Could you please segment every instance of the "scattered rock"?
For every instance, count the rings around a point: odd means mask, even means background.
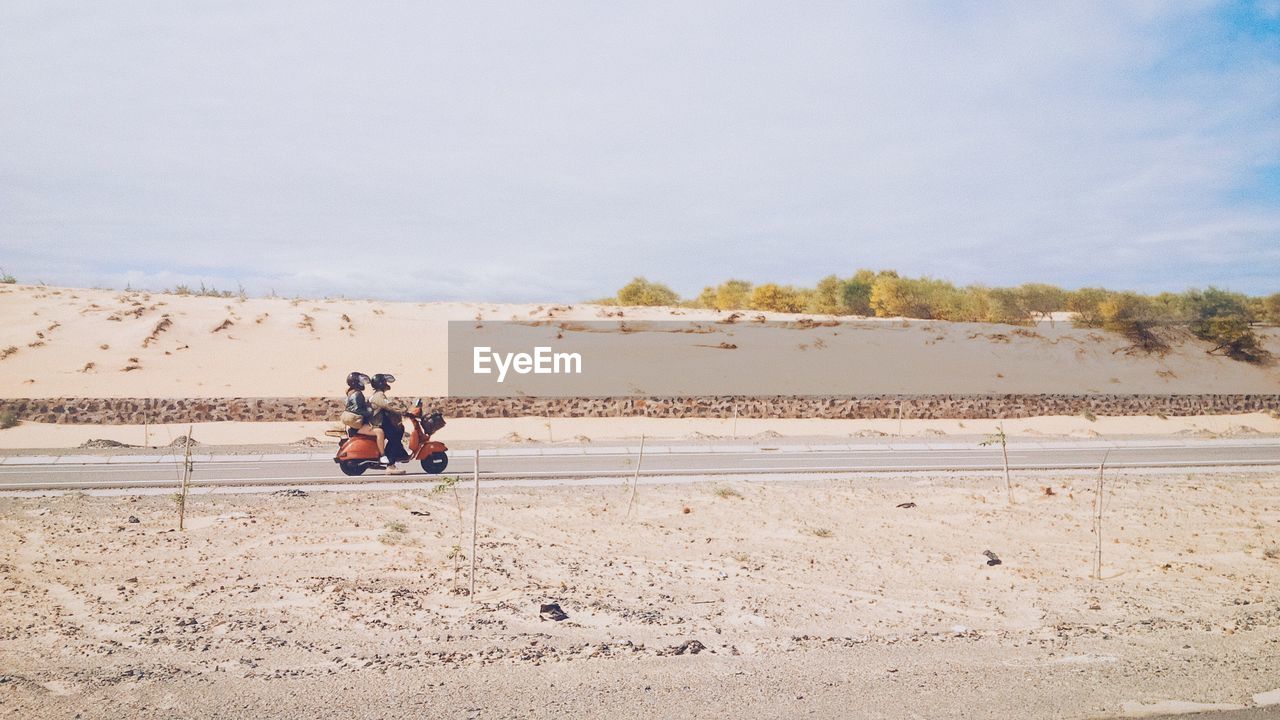
[[[136,524],[141,522],[138,517],[131,515],[127,518],[127,522],[131,524]]]
[[[410,510],[410,514],[415,516],[419,516],[423,517],[430,516],[430,512],[428,511]]]
[[[982,554],[988,558],[987,563],[988,566],[996,566],[1002,564],[1002,560],[993,552],[989,550],[985,550]]]
[[[547,604],[541,604],[539,611],[540,619],[545,620],[550,620],[558,622],[567,619],[568,615],[561,608],[557,603],[549,603]]]
[[[188,447],[186,446],[194,447],[199,446],[201,443],[185,435],[181,435],[174,439],[167,447]]]
[[[78,446],[83,449],[99,449],[122,448],[131,448],[136,446],[109,439],[91,439]]]
[[[917,504],[913,502],[905,502],[897,505],[896,504],[896,508],[909,509],[917,507]]]
[[[306,491],[296,488],[288,488],[279,490],[273,492],[271,495],[283,497],[306,497],[309,495]]]
[[[314,437],[306,437],[293,443],[293,445],[308,447],[316,447],[327,446],[328,444]]]
[[[686,654],[695,655],[706,649],[705,645],[695,639],[691,639],[677,646],[671,646],[664,650],[659,652],[660,655],[682,655]]]

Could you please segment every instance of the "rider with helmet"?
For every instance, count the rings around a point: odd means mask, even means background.
[[[366,384],[372,381],[366,374],[352,371],[347,377],[346,405],[340,419],[343,424],[361,434],[375,437],[382,463],[388,463],[385,453],[386,437],[381,427],[370,423],[375,410],[363,393]]]
[[[391,373],[379,373],[372,376],[370,384],[374,391],[367,400],[372,410],[369,420],[370,425],[382,433],[387,442],[401,443],[403,429],[401,415],[408,410],[402,404],[387,397],[386,393],[396,378]],[[383,462],[387,465],[387,474],[404,475],[404,470],[397,468],[394,461],[388,463],[384,458]],[[388,457],[384,449],[383,456]]]

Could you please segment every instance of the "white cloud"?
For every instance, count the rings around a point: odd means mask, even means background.
[[[1,12],[0,103],[0,247],[4,264],[24,278],[81,284],[185,278],[276,291],[433,298],[577,300],[609,292],[635,273],[666,280],[686,292],[730,276],[803,282],[866,265],[994,284],[1036,280],[1152,289],[1214,283],[1258,292],[1279,290],[1280,188],[1245,200],[1238,191],[1280,158],[1280,71],[1273,51],[1213,35],[1213,6],[1158,3],[940,4],[933,6],[761,3],[427,5],[267,4],[250,5],[94,4],[61,8],[36,2],[7,4]]]

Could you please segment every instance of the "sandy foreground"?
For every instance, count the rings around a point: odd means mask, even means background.
[[[949,476],[780,481],[732,479],[697,485],[641,485],[629,520],[623,486],[485,487],[479,505],[476,596],[466,596],[472,492],[464,481],[459,490],[194,496],[184,532],[176,531],[174,504],[167,496],[0,498],[0,715],[17,718],[82,717],[372,718],[377,717],[1099,717],[1199,707],[1188,703],[1252,706],[1280,687],[1280,473],[1169,475],[1118,474],[1109,482],[1104,510],[1103,580],[1092,580],[1094,478],[1087,474],[1021,477],[1012,509],[997,478]],[[555,602],[569,615],[562,621],[540,618],[540,605]],[[1004,562],[989,567],[987,549]]]

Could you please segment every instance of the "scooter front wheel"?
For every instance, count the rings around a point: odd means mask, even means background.
[[[363,462],[353,461],[344,461],[339,463],[339,467],[344,474],[350,476],[358,476],[363,474],[367,468]]]
[[[443,472],[447,466],[448,462],[448,455],[444,452],[433,452],[420,462],[424,471],[429,474],[438,474]]]

